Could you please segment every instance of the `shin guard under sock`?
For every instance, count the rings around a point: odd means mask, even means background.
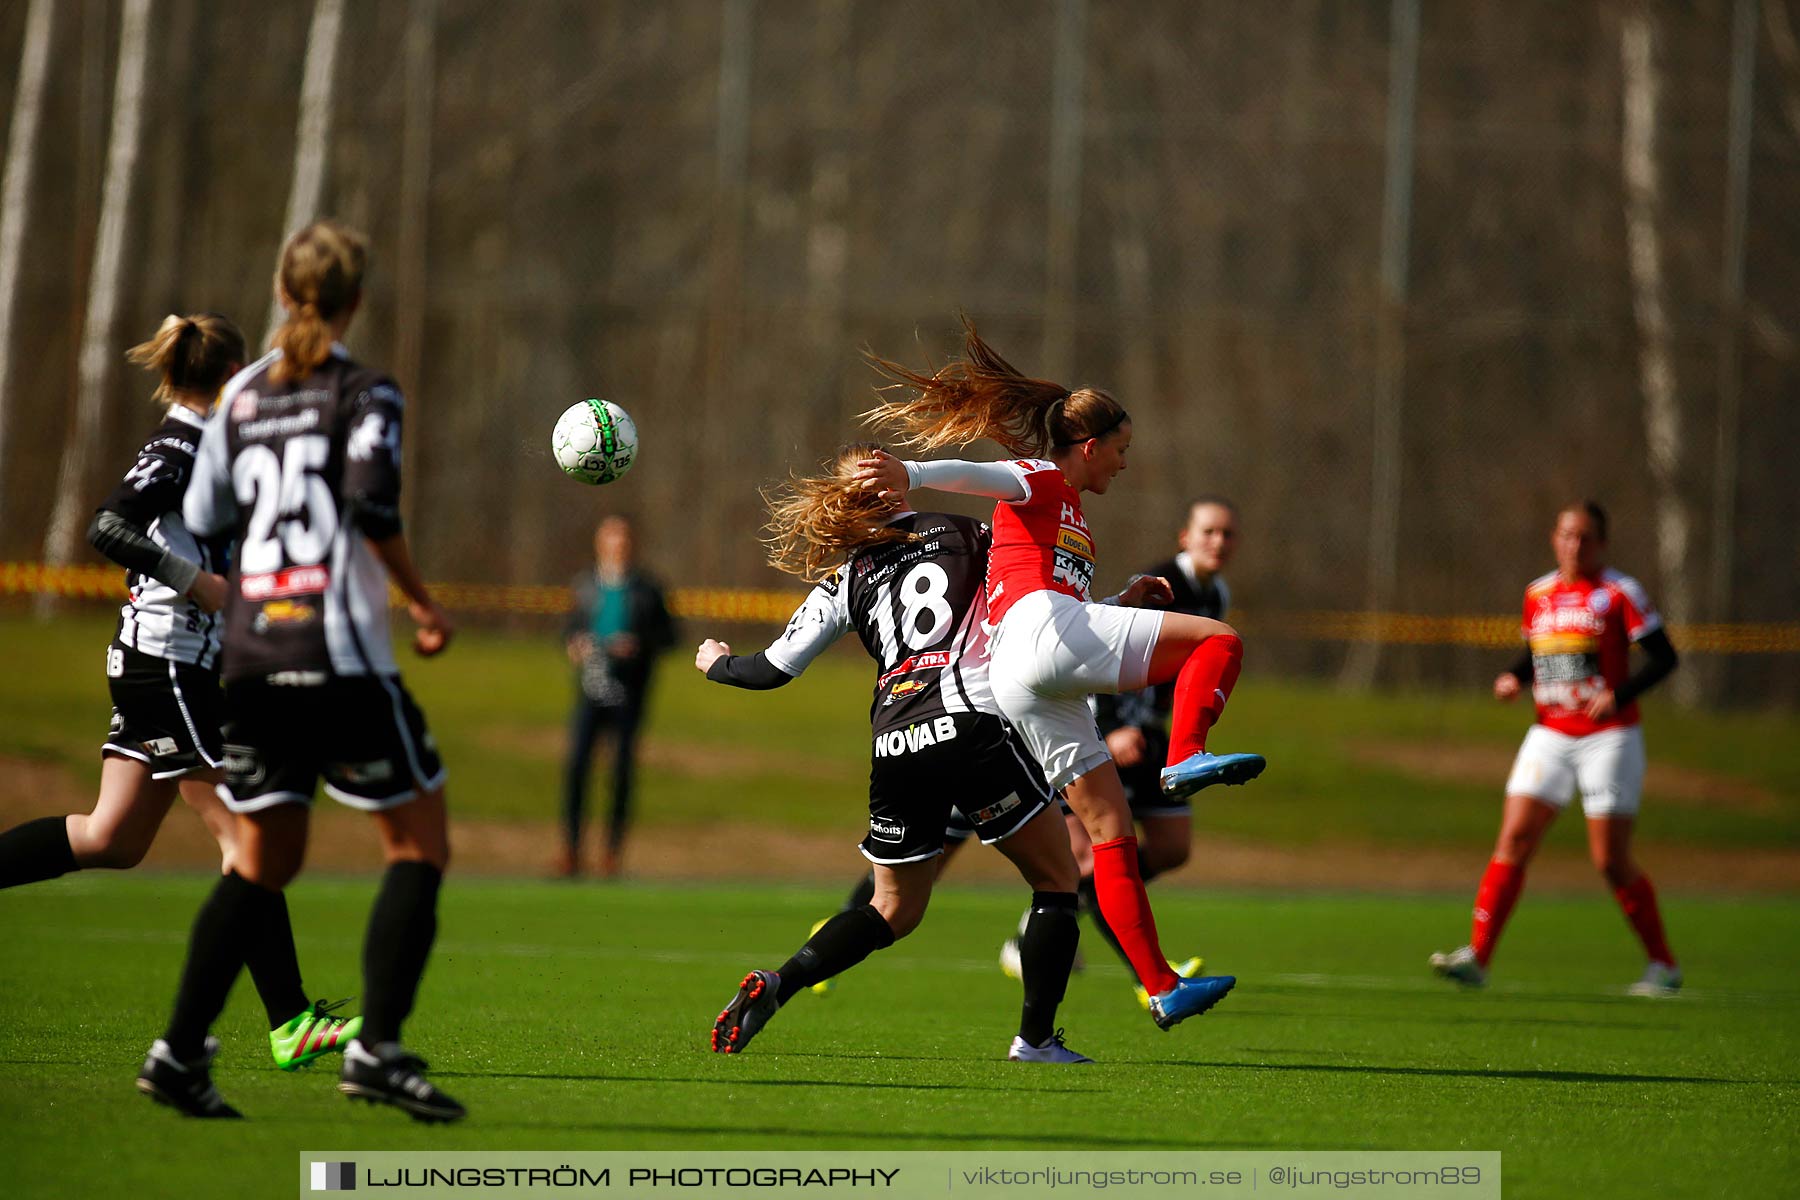
[[[360,1039],[366,1046],[399,1041],[401,1024],[411,1012],[437,928],[436,909],[442,874],[436,866],[424,861],[400,861],[388,865],[370,916],[363,953],[364,993],[364,1022]]]
[[[865,904],[839,913],[828,920],[777,972],[780,978],[777,1000],[783,1004],[800,990],[833,977],[858,964],[872,953],[891,946],[896,939],[891,927],[874,907]]]
[[[191,1062],[203,1056],[205,1036],[223,1009],[232,986],[245,961],[247,947],[267,924],[280,894],[265,889],[232,872],[222,876],[197,915],[193,925],[174,1009],[164,1037],[178,1061]]]
[[[301,976],[285,894],[276,893],[264,925],[250,941],[246,948],[245,965],[264,1007],[270,1030],[277,1029],[309,1007]]]
[[[1018,940],[1024,993],[1018,1034],[1031,1046],[1041,1047],[1054,1035],[1057,1010],[1064,997],[1079,939],[1078,898],[1076,893],[1034,892],[1025,927]]]
[[[1525,873],[1525,865],[1505,862],[1496,858],[1491,860],[1480,883],[1474,904],[1470,944],[1480,965],[1486,968],[1508,918],[1522,890]]]
[[[0,834],[0,889],[47,880],[79,869],[68,836],[65,816],[53,816],[28,821]]]
[[[1103,913],[1140,983],[1154,996],[1175,987],[1179,981],[1162,953],[1152,912],[1138,868],[1136,836],[1128,836],[1094,845],[1095,889]]]
[[[1660,916],[1655,891],[1648,876],[1640,875],[1636,881],[1615,891],[1615,896],[1627,919],[1639,937],[1650,960],[1672,966],[1677,963],[1668,945]]]

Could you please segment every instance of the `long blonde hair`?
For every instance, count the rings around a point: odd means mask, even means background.
[[[892,383],[877,389],[882,401],[862,415],[865,422],[891,429],[901,444],[923,452],[963,446],[986,437],[1013,455],[1036,457],[1111,433],[1129,419],[1123,406],[1107,392],[1087,387],[1071,391],[1059,383],[1025,376],[980,337],[971,321],[964,315],[964,353],[927,376],[868,352],[865,356],[873,367]]]
[[[213,311],[185,315],[168,314],[152,337],[126,351],[128,360],[161,377],[154,396],[157,401],[166,405],[178,401],[178,393],[216,394],[230,376],[246,362],[246,342],[242,332],[227,318]]]
[[[304,379],[329,358],[332,341],[330,322],[359,301],[367,257],[366,237],[351,228],[329,219],[313,222],[290,236],[281,253],[276,279],[289,305],[286,318],[274,334],[273,343],[283,356],[270,370],[270,377],[278,383]]]
[[[827,576],[856,553],[883,544],[916,540],[917,535],[888,525],[895,511],[892,502],[878,498],[876,490],[865,490],[853,479],[857,463],[881,448],[873,442],[856,442],[841,447],[821,465],[821,473],[809,476],[791,475],[788,480],[761,493],[770,514],[763,539],[770,565],[813,583]]]

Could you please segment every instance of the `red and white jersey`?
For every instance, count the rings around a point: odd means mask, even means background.
[[[987,575],[988,620],[996,627],[1014,602],[1036,591],[1053,590],[1088,602],[1095,566],[1095,547],[1082,511],[1079,493],[1067,483],[1059,469],[1050,461],[1025,459],[1001,464],[1014,473],[1026,491],[1023,500],[998,502],[992,520],[993,539]]]
[[[1592,721],[1583,711],[1600,689],[1615,689],[1627,680],[1630,645],[1662,628],[1661,619],[1640,582],[1608,567],[1596,577],[1567,582],[1555,571],[1540,577],[1528,586],[1523,603],[1523,631],[1532,654],[1534,699],[1539,724],[1566,735],[1579,736],[1639,723],[1639,709],[1634,700],[1603,721]]]

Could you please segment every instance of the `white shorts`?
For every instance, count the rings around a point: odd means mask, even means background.
[[[1577,737],[1534,724],[1528,732],[1520,748],[1506,786],[1506,794],[1528,796],[1560,809],[1567,806],[1578,786],[1581,793],[1583,811],[1587,817],[1632,816],[1638,812],[1646,763],[1642,728],[1635,725],[1609,729]]]
[[[1085,698],[1090,694],[1135,691],[1147,683],[1150,661],[1163,621],[1163,611],[1084,603],[1062,593],[1041,590],[1018,600],[1005,614],[992,639],[990,678],[992,690],[1003,714],[1025,740],[1052,788],[1061,788],[1111,759]]]

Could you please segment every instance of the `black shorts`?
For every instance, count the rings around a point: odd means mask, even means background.
[[[423,716],[397,676],[316,676],[296,674],[292,683],[277,677],[234,681],[226,686],[225,765],[224,803],[234,812],[253,812],[285,803],[310,803],[321,777],[328,794],[350,807],[374,812],[395,807],[441,785],[446,774]]]
[[[221,733],[223,702],[218,671],[155,657],[115,642],[107,648],[107,675],[113,707],[109,732],[101,752],[130,758],[148,765],[154,779],[169,779],[222,766],[224,758]]]
[[[890,731],[877,737],[871,771],[869,832],[861,844],[862,854],[872,862],[887,865],[924,861],[942,852],[953,812],[959,812],[983,843],[994,843],[1017,831],[1055,799],[1041,771],[1018,736],[997,715],[966,713],[938,718],[904,731]]]
[[[1187,797],[1175,798],[1165,796],[1160,790],[1160,773],[1166,762],[1169,742],[1167,734],[1160,729],[1145,728],[1147,748],[1139,762],[1131,767],[1119,767],[1119,775],[1134,819],[1139,821],[1156,817],[1185,816],[1191,814],[1191,805]]]

